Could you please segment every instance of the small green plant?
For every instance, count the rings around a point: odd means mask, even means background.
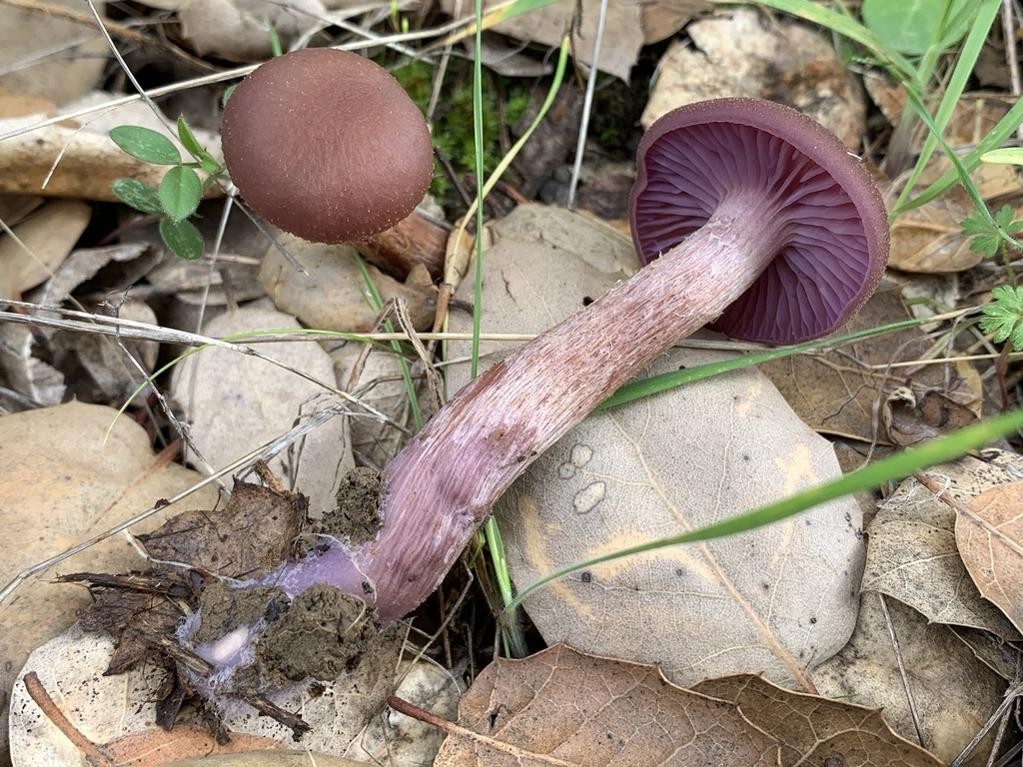
[[[192,161],[184,162],[177,147],[163,134],[145,127],[129,125],[119,126],[110,131],[109,136],[124,152],[141,161],[157,165],[172,166],[164,176],[158,188],[132,178],[117,178],[111,188],[120,201],[140,212],[161,215],[159,229],[162,240],[173,253],[186,260],[196,260],[202,256],[204,248],[203,236],[189,219],[195,212],[205,191],[226,169],[202,147],[183,118],[178,118],[177,131],[181,143],[192,157]],[[200,179],[196,168],[202,169],[208,175],[204,181]]]
[[[992,216],[988,217],[978,210],[966,217],[961,223],[962,233],[973,238],[970,244],[971,251],[980,253],[987,258],[993,258],[1007,246],[1006,239],[1001,234],[999,230],[1011,236],[1023,231],[1023,221],[1015,220],[1015,211],[1010,205],[1004,205]],[[1015,244],[1016,249],[1023,250],[1023,244]]]
[[[993,289],[992,294],[993,301],[982,308],[983,314],[980,320],[980,327],[984,332],[992,334],[992,340],[997,343],[1009,342],[1014,349],[1023,349],[1023,287],[1004,285]]]

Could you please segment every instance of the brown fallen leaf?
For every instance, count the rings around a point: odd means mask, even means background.
[[[868,527],[869,542],[862,586],[863,590],[882,592],[907,604],[924,614],[932,622],[985,629],[1009,641],[1020,641],[1020,635],[997,609],[983,598],[971,581],[957,548],[955,537],[956,514],[943,493],[936,493],[914,478],[906,479],[883,503]],[[960,461],[977,473],[989,468],[985,463],[966,456]],[[942,467],[937,467],[931,471],[941,472]]]
[[[813,764],[830,765],[840,762],[843,767],[939,767],[942,763],[935,757],[895,733],[884,719],[881,711],[845,702],[783,689],[756,675],[738,675],[704,681],[692,687],[693,691],[733,703],[743,717],[778,741],[780,745],[782,767]]]
[[[919,328],[910,328],[848,345],[837,351],[818,356],[799,355],[761,365],[760,369],[773,381],[802,420],[821,433],[850,438],[869,443],[888,442],[879,416],[881,407],[890,394],[900,387],[909,387],[919,400],[928,392],[938,392],[978,414],[982,396],[979,377],[968,363],[922,366],[918,369],[875,367],[901,361],[920,359],[932,344]],[[841,332],[850,332],[903,320],[908,317],[898,286],[884,281],[877,292]]]
[[[909,387],[899,387],[887,398],[882,410],[882,418],[888,438],[896,445],[907,446],[935,438],[964,427],[977,421],[978,417],[974,411],[937,391],[925,391],[919,399]]]
[[[215,467],[224,466],[266,443],[279,438],[297,424],[326,409],[337,406],[339,401],[314,380],[333,387],[335,375],[330,357],[315,342],[289,341],[260,344],[262,354],[303,373],[306,378],[257,358],[222,349],[208,349],[190,357],[175,369],[171,385],[172,394],[183,406],[192,429],[193,442],[205,460]],[[352,463],[346,418],[341,413],[318,426],[268,462],[273,472],[284,479],[284,485],[308,496],[312,516],[317,516],[334,507],[337,489]],[[250,331],[300,328],[294,317],[275,311],[265,300],[246,305],[209,321],[203,332],[220,338]]]
[[[201,57],[209,54],[235,61],[256,61],[270,57],[272,53],[271,37],[266,31],[271,26],[279,36],[285,50],[289,50],[291,42],[305,31],[327,24],[325,8],[320,0],[287,0],[267,4],[264,0],[186,0],[179,5],[178,14],[183,34]]]
[[[899,735],[916,743],[917,736],[891,634],[895,634],[901,655],[901,663],[919,718],[924,747],[945,763],[950,762],[977,733],[1000,703],[1005,686],[1004,681],[975,657],[971,650],[956,637],[949,627],[928,622],[926,618],[897,600],[885,598],[891,623],[886,618],[878,593],[865,593],[862,597],[856,630],[845,649],[813,671],[813,678],[821,695],[827,698],[841,698],[851,703],[883,710],[886,719]],[[993,740],[990,733],[967,763],[972,767],[984,765]]]
[[[1014,482],[996,487],[959,506],[955,526],[956,541],[967,570],[983,596],[999,607],[1019,630],[1023,625],[1023,512],[1023,482]]]
[[[891,226],[891,243],[889,263],[893,268],[916,273],[945,273],[966,271],[983,261],[983,255],[970,249],[971,239],[961,232],[961,221],[972,212],[973,206],[959,186],[950,193],[900,216]]]
[[[243,752],[231,754],[220,754],[174,762],[166,767],[367,767],[368,763],[311,751],[290,751],[275,750],[271,751]]]
[[[34,9],[22,9],[0,3],[0,73],[0,87],[17,94],[39,96],[62,104],[75,99],[90,89],[103,73],[109,51],[106,42],[95,27],[90,27]],[[81,5],[75,0],[47,0],[51,5],[79,12]],[[104,14],[105,2],[95,2],[97,12]],[[60,51],[61,55],[52,55],[54,51]],[[24,66],[25,62],[32,62],[31,66]]]
[[[107,407],[77,403],[70,404],[0,417],[0,421],[0,521],[4,534],[0,581],[5,582],[22,569],[58,553],[154,505],[159,499],[173,496],[199,480],[199,475],[171,462],[170,455],[154,455],[144,429]],[[56,635],[73,622],[77,611],[90,603],[87,593],[82,589],[35,579],[26,583],[0,607],[0,695],[2,732],[6,738],[7,701],[12,682],[31,650]],[[63,562],[58,571],[111,569],[115,571],[138,567],[142,561],[123,537],[109,539]],[[188,499],[187,503],[210,508],[216,503],[216,494],[207,488]],[[139,527],[147,530],[159,524],[169,511]],[[113,423],[109,438],[105,434]]]
[[[566,30],[573,29],[573,50],[578,61],[587,65],[592,65],[600,0],[559,0],[510,18],[490,28],[494,31],[521,40],[556,48]],[[675,12],[661,14],[649,20],[644,11],[645,4],[626,0],[608,0],[605,32],[600,51],[599,69],[626,81],[648,34],[644,22],[653,24],[649,34],[668,36],[676,30],[664,34],[671,23],[685,24],[689,17],[685,5],[674,0]],[[456,6],[455,0],[443,0],[441,6],[447,14],[453,14]],[[461,14],[471,13],[471,9],[463,5]],[[484,3],[485,11],[498,3]]]
[[[733,705],[672,685],[653,667],[585,655],[561,644],[522,660],[497,659],[480,674],[460,702],[458,724],[475,732],[473,738],[450,733],[437,756],[435,767],[540,767],[544,765],[629,765],[687,767],[728,764],[749,767],[778,765],[778,748],[775,742],[740,716]]]
[[[53,201],[41,207],[12,229],[18,240],[9,235],[0,233],[0,298],[19,298],[23,292],[36,286],[47,280],[72,251],[76,242],[84,231],[91,217],[91,207],[85,203],[72,201]]]
[[[288,549],[304,522],[307,501],[299,495],[250,483],[236,481],[227,502],[221,510],[194,510],[177,514],[151,533],[140,534],[138,538],[152,557],[160,560],[182,562],[206,572],[236,578],[253,578],[272,569],[286,557]]]

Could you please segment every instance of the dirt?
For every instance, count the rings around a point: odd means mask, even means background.
[[[357,665],[362,655],[374,642],[379,641],[375,611],[360,600],[329,586],[318,584],[296,597],[289,610],[267,628],[257,645],[257,662],[264,677],[272,683],[282,683],[285,679],[297,681],[310,677],[321,680],[334,680]]]
[[[357,467],[348,472],[342,482],[337,494],[337,505],[336,509],[314,524],[313,532],[328,535],[345,540],[356,546],[366,543],[375,537],[381,525],[379,511],[383,480],[381,472],[368,467]]]
[[[203,623],[193,639],[198,644],[214,641],[239,626],[251,625],[264,618],[269,621],[273,621],[283,612],[288,609],[287,596],[280,589],[268,587],[258,587],[247,589],[237,589],[219,581],[214,581],[207,586],[202,595],[200,605]]]

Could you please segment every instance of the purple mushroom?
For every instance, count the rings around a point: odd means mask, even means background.
[[[734,336],[774,343],[793,342],[826,334],[841,325],[871,295],[883,272],[889,246],[884,205],[863,165],[833,135],[794,109],[763,101],[728,99],[687,106],[661,117],[640,145],[638,177],[632,195],[632,220],[637,248],[647,265],[586,308],[532,341],[463,388],[385,468],[380,510],[382,526],[374,539],[359,547],[333,543],[326,551],[286,566],[272,578],[291,595],[325,582],[375,605],[384,623],[408,614],[435,590],[500,495],[539,455],[666,349],[708,323]]]

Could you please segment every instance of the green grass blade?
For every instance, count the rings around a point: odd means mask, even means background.
[[[828,350],[869,338],[914,327],[936,321],[934,317],[911,319],[874,327],[836,337],[821,339],[746,355],[731,359],[670,372],[631,382],[623,386],[598,406],[597,410],[605,410],[665,391],[725,373],[802,353]]]
[[[1023,99],[1019,99],[1009,111],[971,151],[959,158],[961,165],[967,173],[978,166],[983,155],[997,148],[1016,131],[1023,122]],[[894,206],[890,216],[892,220],[908,211],[919,207],[938,197],[960,180],[960,171],[953,167],[916,196],[901,205]]]
[[[400,343],[396,340],[389,343],[396,358],[406,391],[414,424],[417,430],[421,429],[424,423],[420,406],[410,368],[402,352]],[[383,307],[383,301],[372,279],[361,255],[356,252],[355,259],[364,283],[367,301],[373,310],[379,312]],[[388,320],[383,323],[387,332],[394,332],[392,322]]]
[[[895,207],[904,203],[918,182],[950,120],[975,66],[982,49],[1001,6],[1001,0],[981,0],[972,24],[933,120],[936,131],[929,132],[910,177],[900,194]]]
[[[858,492],[873,489],[886,483],[899,480],[930,466],[952,460],[995,440],[1023,429],[1023,408],[962,429],[944,437],[893,455],[850,473],[746,513],[694,530],[629,547],[560,569],[527,587],[507,606],[506,611],[519,607],[524,599],[540,588],[568,574],[627,557],[677,545],[710,540],[745,532],[785,519],[824,503]]]

